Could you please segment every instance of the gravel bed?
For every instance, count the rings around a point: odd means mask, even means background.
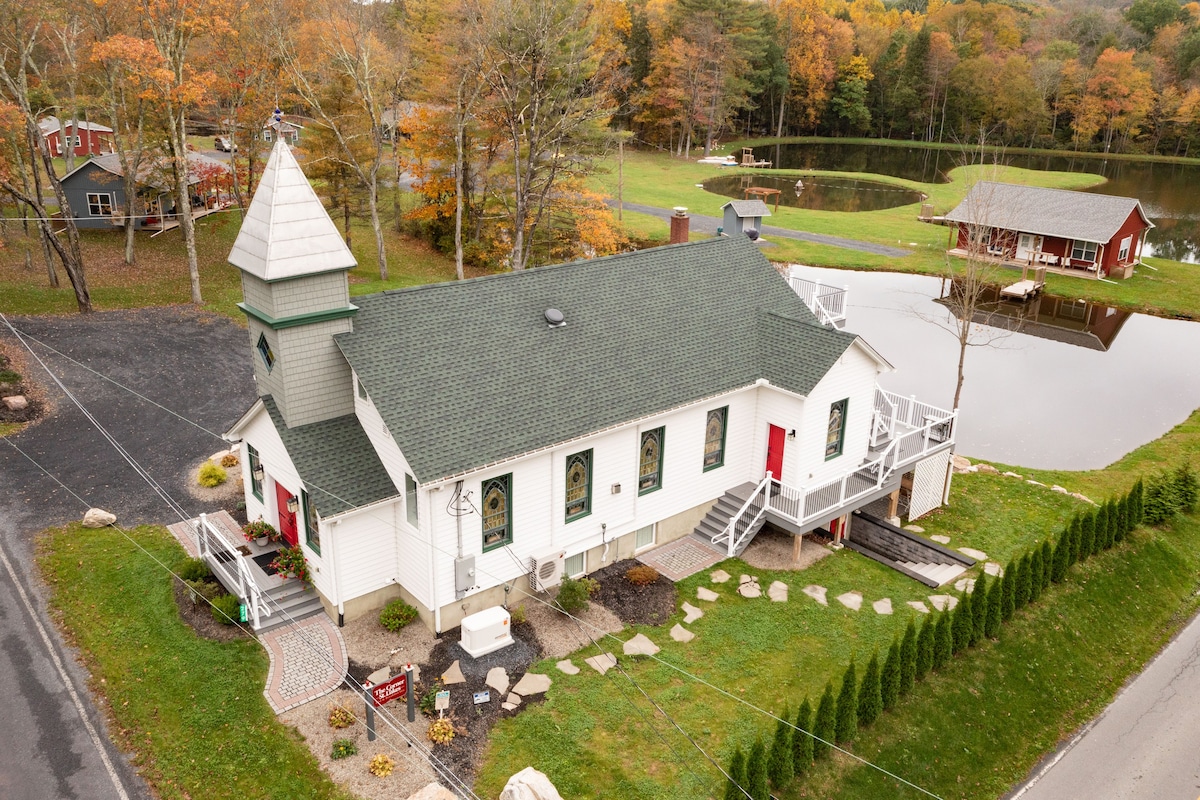
[[[542,645],[543,657],[561,659],[581,648],[591,644],[588,634],[603,646],[602,636],[606,633],[619,633],[625,626],[613,612],[598,602],[592,602],[587,610],[575,615],[580,621],[578,622],[545,604],[527,600],[523,606],[528,623],[533,626]]]
[[[779,532],[769,528],[763,528],[754,538],[740,557],[750,566],[758,569],[784,571],[797,571],[802,570],[833,552],[822,543],[811,536],[806,536],[801,548],[800,560],[792,562],[793,537],[789,534]]]

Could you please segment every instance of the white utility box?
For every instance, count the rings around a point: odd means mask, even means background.
[[[462,618],[460,645],[471,657],[476,658],[513,644],[510,613],[501,606],[495,606]]]

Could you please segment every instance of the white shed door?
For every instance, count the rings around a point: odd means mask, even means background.
[[[918,462],[913,471],[913,480],[908,517],[910,521],[918,518],[941,506],[951,452],[946,450]]]

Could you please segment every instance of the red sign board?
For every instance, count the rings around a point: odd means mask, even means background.
[[[407,682],[406,675],[402,673],[384,682],[369,688],[375,708],[380,707],[393,699],[406,697],[407,693]]]

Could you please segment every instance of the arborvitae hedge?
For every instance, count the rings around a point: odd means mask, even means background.
[[[914,674],[915,680],[922,680],[934,666],[935,640],[935,619],[931,616],[926,616],[917,638],[917,649]]]
[[[1016,607],[1021,608],[1028,604],[1032,597],[1032,562],[1030,554],[1028,552],[1020,559],[1018,570],[1018,578],[1016,588]]]
[[[758,737],[751,750],[747,762],[747,776],[744,786],[754,800],[770,800],[765,749],[762,739]]]
[[[884,663],[881,675],[881,701],[885,709],[891,709],[899,699],[901,688],[901,682],[902,662],[900,644],[894,639]]]
[[[899,692],[901,696],[908,694],[913,689],[917,665],[917,635],[915,621],[910,619],[900,646],[900,669]]]
[[[1114,537],[1114,544],[1124,540],[1130,531],[1130,525],[1132,497],[1132,493],[1127,493],[1117,502],[1117,525]]]
[[[1001,583],[1002,590],[1001,599],[1001,613],[1003,621],[1007,622],[1012,616],[1015,610],[1015,601],[1017,577],[1015,563],[1011,560],[1005,568]]]
[[[949,611],[944,611],[938,614],[938,618],[934,633],[933,670],[939,669],[952,659],[953,653],[953,638]]]
[[[859,726],[870,726],[880,715],[885,707],[881,694],[881,678],[877,651],[872,656],[865,671],[861,684],[858,689],[857,714]]]
[[[1143,481],[1140,477],[1135,483],[1131,492],[1134,498],[1130,528],[1131,530],[1139,526],[1143,523],[1145,510],[1144,503],[1144,485]]]
[[[1043,578],[1044,568],[1042,550],[1041,546],[1035,546],[1031,552],[1030,559],[1030,588],[1029,603],[1036,602],[1041,593],[1043,586]]]
[[[1080,558],[1081,548],[1081,537],[1082,521],[1078,515],[1072,521],[1069,527],[1069,541],[1070,549],[1068,552],[1068,568],[1078,562]]]
[[[852,741],[857,731],[857,680],[855,663],[851,661],[844,674],[841,688],[838,696],[836,708],[836,740],[838,744]]]
[[[808,697],[806,696],[799,709],[796,719],[796,730],[792,733],[793,755],[793,766],[794,774],[798,776],[806,774],[811,767],[814,758],[813,753],[814,748],[812,735],[812,708]]]
[[[790,784],[794,777],[794,772],[790,720],[790,710],[785,708],[782,717],[777,721],[775,733],[768,756],[767,763],[768,777],[772,785],[781,790]]]
[[[987,605],[987,613],[985,630],[986,636],[990,639],[998,638],[1002,622],[1002,611],[1003,579],[998,579],[992,583],[988,592]]]
[[[1060,535],[1054,551],[1051,574],[1052,582],[1057,583],[1061,582],[1064,578],[1069,567],[1070,536],[1069,529],[1064,529]]]
[[[1109,522],[1105,542],[1105,549],[1109,549],[1119,540],[1120,536],[1119,530],[1122,524],[1121,520],[1122,512],[1122,504],[1115,498],[1110,498],[1108,502],[1109,514]]]
[[[974,585],[971,594],[972,600],[971,605],[973,618],[972,623],[970,646],[975,646],[985,637],[987,609],[987,578],[986,573],[981,572]]]
[[[1079,561],[1085,561],[1101,549],[1103,540],[1104,532],[1107,528],[1107,511],[1104,505],[1092,513],[1084,515],[1081,521],[1081,544]]]
[[[746,775],[746,761],[742,750],[739,744],[731,761],[728,773],[729,777],[726,783],[725,800],[743,800],[744,795],[741,787],[747,786]]]
[[[1042,563],[1041,590],[1043,591],[1050,586],[1052,579],[1052,572],[1054,560],[1054,550],[1053,546],[1049,540],[1044,540],[1041,546]]]
[[[970,644],[971,632],[973,625],[973,615],[971,594],[964,594],[960,599],[958,604],[952,612],[951,623],[952,651],[956,654],[968,648]]]
[[[831,682],[828,681],[817,708],[813,731],[816,738],[813,742],[814,760],[826,757],[830,750],[830,745],[835,741],[837,731],[836,722],[837,718],[835,701]]]

